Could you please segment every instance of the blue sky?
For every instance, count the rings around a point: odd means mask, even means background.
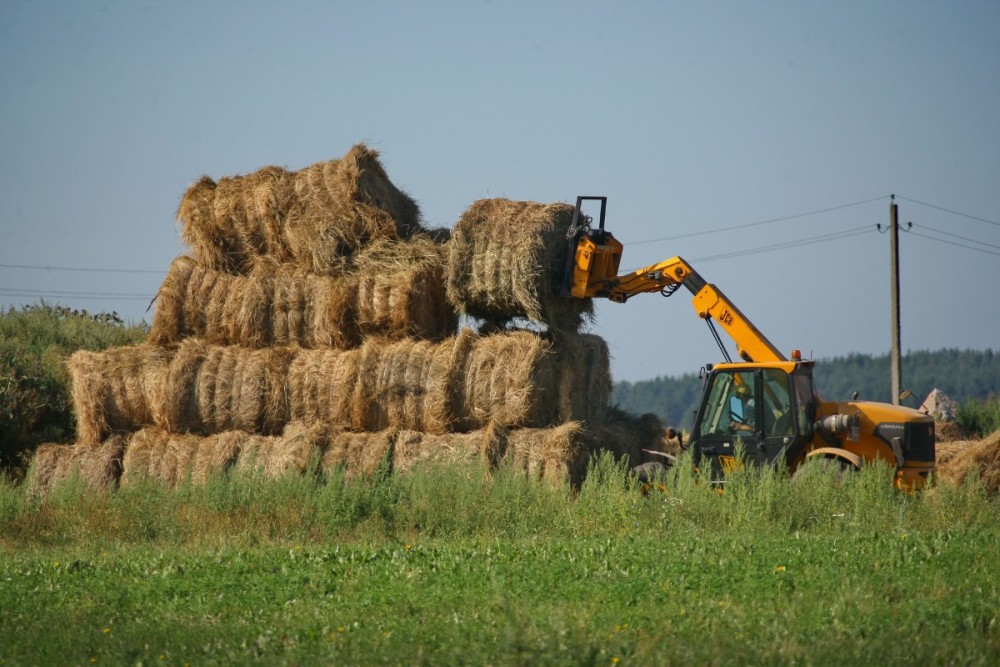
[[[856,352],[882,354],[890,349],[889,238],[875,229],[889,220],[889,194],[897,194],[901,220],[915,225],[901,235],[902,339],[904,350],[1000,348],[1000,319],[994,294],[1000,274],[1000,2],[976,2],[286,2],[8,2],[0,13],[0,305],[49,301],[141,320],[173,257],[184,252],[174,214],[185,187],[205,173],[217,179],[275,164],[294,169],[339,156],[360,140],[379,150],[391,180],[418,200],[428,226],[451,226],[474,200],[487,197],[573,202],[577,193],[609,196],[609,227],[625,245],[624,269],[681,254],[729,296],[780,348],[823,358]],[[592,330],[609,340],[615,379],[636,380],[694,371],[720,354],[683,291],[669,299],[643,294],[624,305],[601,303]],[[116,269],[112,272],[70,271],[64,268]]]

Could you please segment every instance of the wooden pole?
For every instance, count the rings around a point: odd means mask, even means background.
[[[899,269],[898,242],[898,209],[894,194],[891,195],[890,216],[891,283],[891,309],[892,327],[891,356],[890,360],[892,405],[900,405],[901,377],[900,331]]]

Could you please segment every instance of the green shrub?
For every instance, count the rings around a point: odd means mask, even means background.
[[[1000,397],[994,395],[985,399],[968,401],[960,406],[956,412],[956,421],[962,429],[974,437],[984,437],[1000,429]]]
[[[41,442],[73,439],[75,424],[70,396],[70,378],[64,362],[77,349],[99,350],[114,346],[138,343],[146,336],[147,328],[145,324],[136,325],[126,324],[114,313],[92,314],[42,303],[17,309],[12,307],[0,313],[0,469],[11,470],[17,477],[22,473],[27,456]]]

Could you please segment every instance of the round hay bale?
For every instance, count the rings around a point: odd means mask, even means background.
[[[98,445],[113,432],[131,431],[152,423],[161,416],[156,400],[164,395],[171,349],[147,345],[113,347],[101,352],[79,351],[73,354],[68,361],[72,385],[72,399],[77,422],[78,442]]]
[[[591,334],[564,334],[556,337],[553,349],[558,357],[554,360],[559,376],[559,422],[581,420],[592,426],[602,422],[610,401],[613,385],[611,375],[610,354],[606,341],[599,336]]]
[[[427,378],[427,399],[425,411],[425,422],[426,430],[436,433],[442,433],[448,431],[468,431],[477,428],[476,422],[467,407],[465,399],[465,389],[467,378],[466,368],[469,356],[478,339],[477,335],[469,329],[462,329],[457,336],[445,340],[434,349],[431,369]]]
[[[290,419],[310,423],[316,422],[336,426],[351,425],[355,390],[359,375],[358,368],[361,354],[358,350],[343,351],[333,350],[299,350],[290,361],[287,385]]]
[[[89,489],[101,491],[113,488],[117,485],[122,473],[122,460],[127,438],[121,434],[116,434],[99,444],[80,443],[70,444],[44,443],[37,448],[27,474],[26,483],[29,495],[43,495],[58,485],[66,482],[77,476]]]
[[[469,353],[465,368],[465,408],[478,429],[492,421],[507,426],[548,426],[558,419],[559,400],[559,384],[551,342],[541,336],[525,330],[479,337]]]
[[[528,428],[512,429],[507,432],[507,456],[516,468],[522,470],[531,477],[543,480],[555,485],[567,483],[578,487],[583,481],[593,444],[593,438],[581,422],[574,421],[550,428]]]
[[[153,478],[171,488],[188,481],[195,484],[205,484],[214,476],[220,475],[233,465],[238,455],[241,441],[249,435],[236,431],[231,431],[209,436],[199,436],[191,434],[172,434],[158,428],[152,427],[133,433],[128,441],[123,463],[124,470],[122,485],[136,484],[140,479]]]
[[[358,325],[356,298],[357,282],[355,278],[348,276],[333,278],[311,274],[305,276],[305,288],[309,305],[303,345],[314,348],[323,347],[346,349],[358,346],[362,341],[362,335]]]
[[[585,318],[593,316],[591,299],[572,299],[559,296],[568,250],[566,234],[572,223],[574,207],[567,204],[550,204],[502,199],[484,199],[476,202],[464,213],[454,229],[448,243],[447,294],[456,309],[468,315],[502,324],[516,317],[525,317],[559,329],[577,330]]]
[[[293,351],[286,348],[268,348],[253,350],[232,346],[213,346],[196,339],[185,339],[178,348],[170,365],[165,411],[166,419],[159,425],[174,433],[217,433],[229,430],[242,430],[267,434],[280,432],[289,419],[289,403],[285,388]]]
[[[217,183],[206,176],[186,190],[176,215],[182,224],[181,237],[190,247],[199,264],[211,268],[236,273],[247,271],[254,255],[271,255],[283,260],[290,256],[282,234],[283,220],[292,202],[293,192],[291,176],[283,168],[270,166],[248,175],[223,178]]]
[[[298,204],[288,212],[285,237],[297,263],[312,272],[327,275],[330,271],[329,258],[352,254],[372,241],[388,238],[407,238],[419,230],[419,209],[411,198],[393,185],[378,160],[378,152],[360,144],[353,147],[342,159],[314,164],[299,171],[294,176],[294,190]]]
[[[242,441],[236,469],[244,473],[261,474],[268,478],[276,478],[289,474],[301,474],[306,472],[314,461],[319,461],[322,452],[325,448],[328,435],[325,425],[319,424],[306,425],[300,422],[289,422],[280,436],[264,436],[247,434],[246,439]]]
[[[438,343],[413,339],[394,341],[369,338],[359,350],[356,382],[352,399],[350,427],[356,431],[381,430],[390,426],[433,433],[447,433],[459,420],[458,415],[466,412],[463,406],[456,405],[454,398],[463,396],[449,380],[454,379],[461,385],[461,369],[466,365],[466,356],[471,348],[471,333]]]
[[[405,474],[421,467],[447,465],[466,464],[481,460],[483,454],[486,431],[480,430],[464,433],[431,434],[403,429],[396,437],[393,454],[393,471]]]
[[[164,396],[166,403],[164,411],[165,421],[156,425],[174,433],[203,432],[205,428],[201,418],[203,405],[199,405],[198,394],[199,375],[208,352],[208,345],[197,339],[186,339],[178,346],[170,363],[167,378],[167,389]],[[219,397],[218,383],[223,381],[222,368],[213,368],[210,373],[205,374],[206,383],[211,383],[214,397]],[[207,387],[203,387],[201,391],[207,391]],[[219,365],[223,363],[220,358]]]
[[[169,435],[166,431],[156,427],[150,427],[139,430],[129,437],[123,460],[123,469],[122,486],[134,485],[140,480],[148,477],[163,481],[162,474],[162,466],[163,456]]]
[[[445,286],[445,257],[441,246],[426,237],[419,237],[408,241],[383,241],[373,244],[357,255],[353,270],[357,290],[356,313],[359,329],[367,336],[379,335],[390,338],[411,337],[439,340],[455,334],[458,322],[458,315],[448,301]]]
[[[391,428],[376,432],[360,433],[340,431],[330,435],[326,451],[324,452],[321,464],[324,474],[330,475],[334,469],[341,469],[347,478],[372,478],[385,461],[394,466],[393,445],[397,433],[396,429]]]
[[[301,343],[304,337],[302,328],[303,322],[303,312],[305,308],[305,297],[302,276],[296,272],[278,271],[273,278],[271,311],[270,318],[273,328],[271,340],[295,345]]]

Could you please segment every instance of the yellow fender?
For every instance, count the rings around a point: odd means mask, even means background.
[[[860,456],[843,449],[834,447],[824,447],[810,451],[806,456],[806,461],[815,457],[827,457],[840,459],[850,463],[855,469],[859,469],[863,466],[863,461]]]

